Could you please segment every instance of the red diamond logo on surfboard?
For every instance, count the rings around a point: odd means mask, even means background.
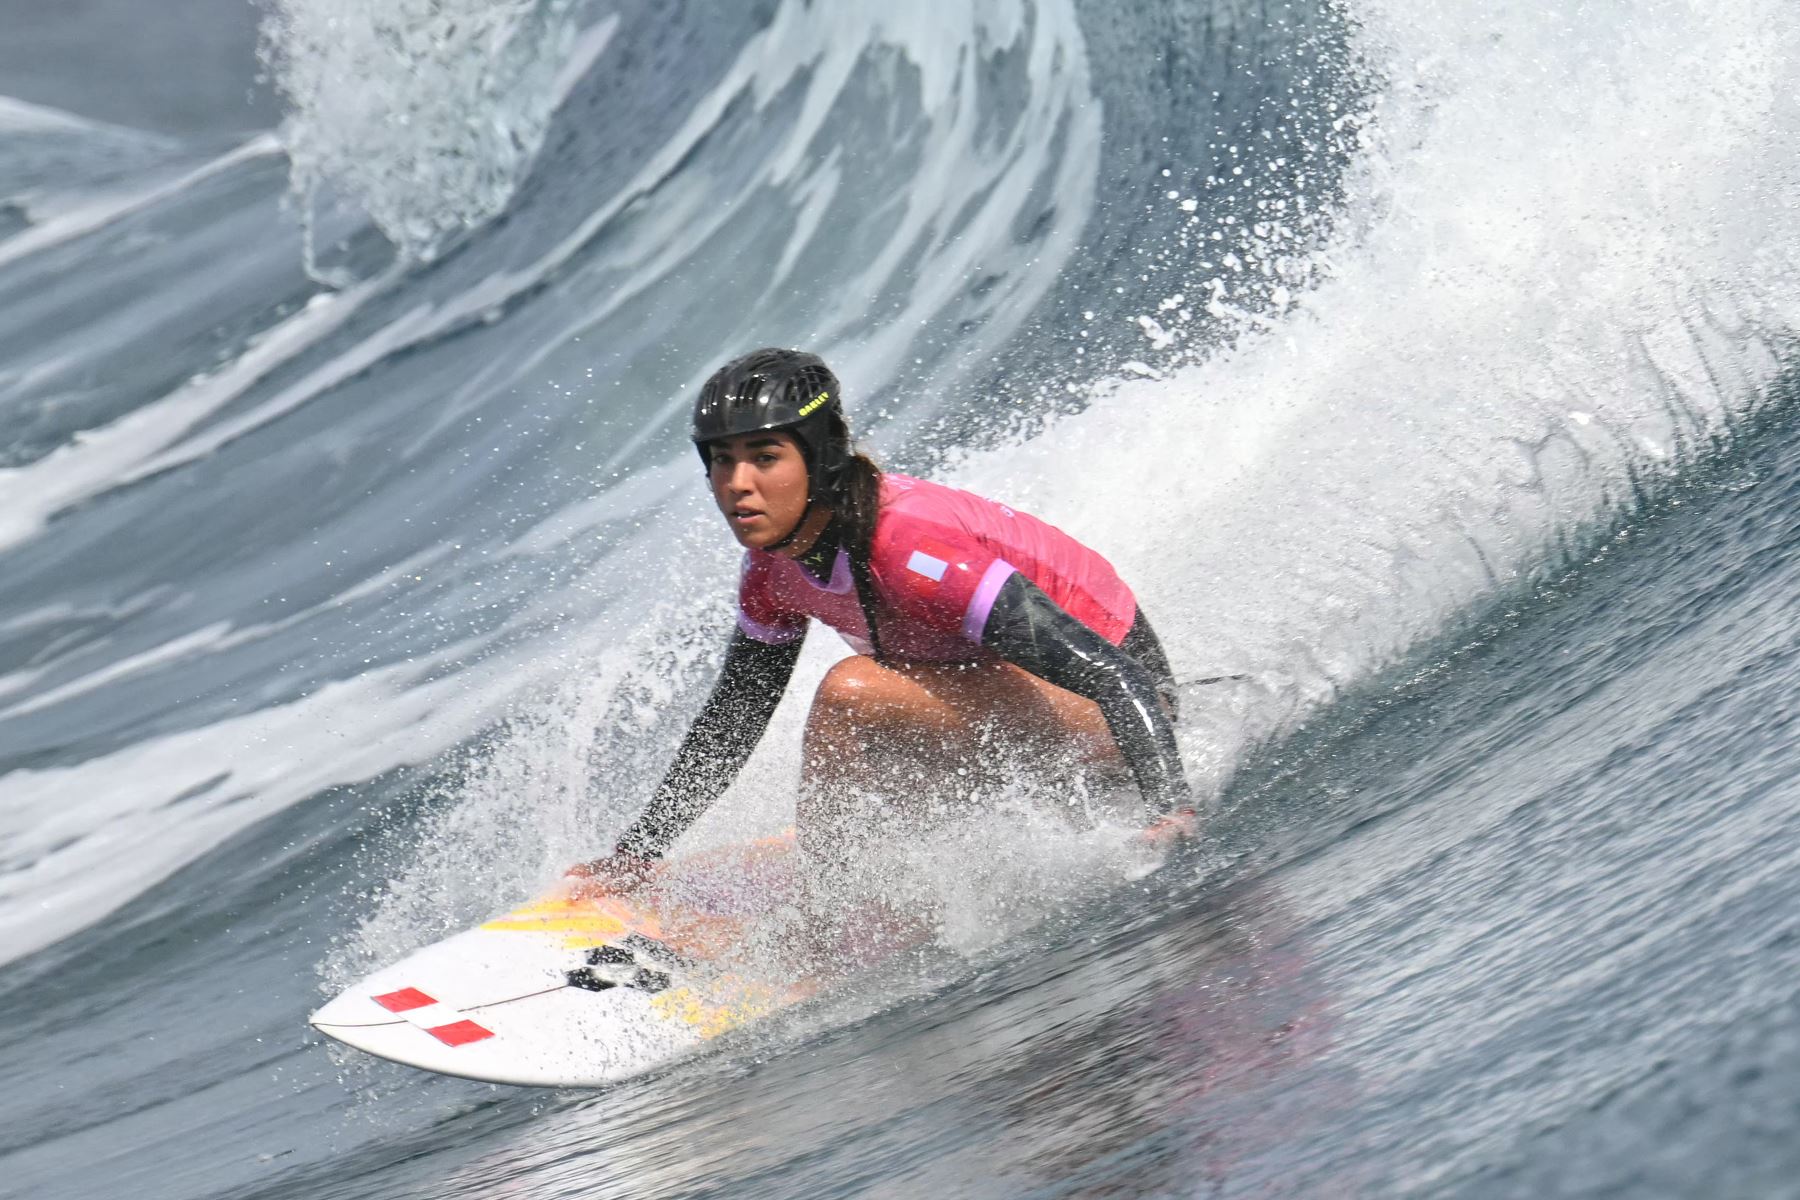
[[[438,1003],[435,999],[415,988],[407,988],[372,997],[374,1002],[391,1012],[400,1013]]]
[[[372,1001],[449,1046],[456,1047],[496,1036],[493,1032],[417,988],[409,987],[371,997]]]
[[[426,1031],[447,1045],[454,1047],[496,1036],[491,1031],[469,1019],[464,1019],[453,1023],[440,1026],[430,1027]]]

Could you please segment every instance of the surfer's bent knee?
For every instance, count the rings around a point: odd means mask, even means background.
[[[828,709],[853,709],[867,697],[869,688],[878,685],[890,672],[869,656],[857,655],[842,660],[829,669],[817,688],[814,698],[815,708],[822,706]]]

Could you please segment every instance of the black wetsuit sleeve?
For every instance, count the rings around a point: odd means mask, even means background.
[[[1096,702],[1147,803],[1156,811],[1167,812],[1192,807],[1191,793],[1181,766],[1171,720],[1161,704],[1155,679],[1146,667],[1069,614],[1021,573],[1014,573],[1001,588],[983,630],[981,644],[1016,665],[1049,682]]]
[[[731,783],[759,741],[790,680],[804,639],[776,646],[756,640],[735,630],[728,646],[721,676],[643,814],[621,835],[614,852],[657,858],[706,810]]]

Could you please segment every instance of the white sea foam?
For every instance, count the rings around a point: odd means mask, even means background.
[[[1141,590],[1182,676],[1248,671],[1256,682],[1194,705],[1185,738],[1192,764],[1211,782],[1227,778],[1245,743],[1269,736],[1556,556],[1553,549],[1631,499],[1631,473],[1678,469],[1760,399],[1800,321],[1800,41],[1778,2],[1591,4],[1572,9],[1394,1],[1357,6],[1358,51],[1384,76],[1333,241],[1316,256],[1319,282],[1273,323],[1252,320],[1225,351],[1167,354],[1162,377],[1105,384],[1087,410],[1026,446],[969,460],[958,477],[980,490],[1008,496],[1106,547]],[[1223,287],[1226,300],[1269,265],[1248,255],[1240,269],[1195,269],[1187,292]]]
[[[99,135],[166,148],[170,145],[169,140],[146,132],[98,121],[54,108],[0,95],[0,135],[36,134]]]

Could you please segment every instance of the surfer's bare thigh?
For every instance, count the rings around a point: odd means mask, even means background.
[[[918,768],[959,771],[970,777],[1027,753],[1098,764],[1117,764],[1117,752],[1097,704],[1007,663],[881,665],[865,655],[842,660],[828,672],[815,694],[803,742],[808,784],[829,786],[835,782],[878,786],[897,758]]]

